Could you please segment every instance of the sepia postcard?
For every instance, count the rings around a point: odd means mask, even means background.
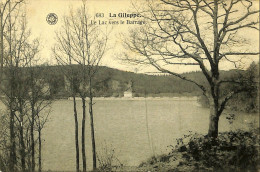
[[[259,84],[259,0],[253,0],[0,0],[0,172],[94,172],[125,171],[156,172],[225,171],[248,171],[256,172],[260,171]]]

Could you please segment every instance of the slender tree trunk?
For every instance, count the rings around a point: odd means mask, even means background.
[[[25,145],[24,141],[23,128],[23,112],[21,102],[20,105],[20,125],[19,129],[20,137],[20,147],[21,145],[20,152],[21,160],[22,172],[25,172],[26,168],[25,163]]]
[[[16,72],[14,68],[13,67],[12,47],[11,42],[10,41],[9,44],[9,53],[8,55],[10,59],[10,72],[11,76],[10,83],[10,92],[11,96],[10,101],[10,142],[11,146],[10,153],[10,171],[15,171],[16,161],[16,149],[15,136],[14,125],[15,121],[14,117],[15,118],[14,104],[14,100],[15,94],[14,96],[15,86],[15,74]],[[11,15],[9,15],[9,37],[10,35],[9,39],[12,40],[12,28],[11,19]],[[11,13],[11,6],[9,1],[9,13]]]
[[[33,72],[35,71],[31,71],[31,89],[32,93],[31,106],[31,124],[30,128],[31,142],[31,172],[35,172],[35,147],[34,134],[34,130],[35,114],[35,93],[34,80],[34,76]]]
[[[85,144],[85,126],[86,110],[85,98],[82,98],[82,102],[83,106],[82,104],[83,111],[82,126],[82,154],[83,168],[83,172],[86,172],[86,159]]]
[[[31,113],[31,119],[32,117],[31,122],[30,130],[31,140],[31,152],[32,150],[31,159],[32,164],[31,168],[31,171],[34,172],[35,170],[35,149],[34,134],[34,124],[35,118],[34,120],[35,115],[35,111],[34,102],[32,102],[31,107],[32,108],[31,111],[32,115]]]
[[[92,146],[93,166],[93,170],[96,170],[97,166],[96,161],[96,152],[95,135],[94,125],[93,112],[93,100],[92,83],[92,78],[90,69],[88,69],[89,83],[89,100],[90,98],[89,105],[89,111],[90,117],[91,133]]]
[[[11,146],[10,151],[10,168],[9,166],[10,171],[15,171],[16,157],[16,146],[15,139],[14,124],[14,118],[15,114],[13,113],[15,113],[12,108],[11,106],[10,121],[10,142]]]
[[[1,66],[0,71],[0,79],[2,80],[3,71],[3,67],[4,59],[3,61],[4,57],[4,50],[3,39],[4,35],[3,30],[4,29],[3,26],[3,19],[2,10],[0,13],[1,17],[0,15],[1,19],[0,17],[0,37],[1,35],[0,42],[1,40],[0,44],[1,48],[0,46],[1,51],[0,56],[1,54],[0,61],[0,68]]]
[[[16,159],[16,151],[15,134],[15,118],[14,103],[15,99],[14,101],[15,79],[15,72],[12,66],[10,68],[10,74],[11,76],[9,81],[10,89],[10,106],[9,104],[10,112],[10,122],[9,126],[10,132],[10,161],[9,166],[10,164],[9,170],[11,171],[15,171]]]
[[[75,95],[73,95],[74,111],[75,128],[75,139],[76,155],[76,171],[79,172],[79,148],[78,133],[78,124],[77,113],[76,102]]]
[[[92,102],[93,98],[91,94],[90,98],[89,107],[90,120],[91,124],[91,131],[92,147],[93,163],[93,169],[94,171],[97,167],[96,162],[96,152],[95,137],[94,123],[93,116],[93,100]]]
[[[23,127],[21,127],[20,130],[20,138],[21,136],[20,140],[21,138],[20,143],[21,141],[20,145],[21,143],[21,148],[20,152],[21,160],[22,172],[25,172],[26,167],[25,166],[25,147],[23,133]]]
[[[42,170],[41,155],[42,146],[41,143],[41,130],[39,127],[38,132],[38,136],[39,134],[38,140],[39,144],[38,142],[38,150],[39,148],[38,152],[39,150],[38,164],[38,172],[41,172]]]

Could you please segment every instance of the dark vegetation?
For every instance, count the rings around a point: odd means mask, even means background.
[[[247,86],[245,86],[249,89],[236,95],[231,99],[229,101],[227,104],[226,109],[228,109],[234,111],[239,111],[251,113],[257,113],[259,108],[259,96],[258,92],[259,86],[259,64],[257,64],[253,62],[249,67],[247,70],[243,71],[234,70],[228,71],[222,73],[225,78],[231,80],[235,83],[235,82],[239,82],[247,84]],[[209,102],[205,95],[200,95],[198,101],[203,107],[209,107]],[[236,89],[236,85],[231,83],[232,84],[227,84],[224,89],[224,94],[230,90],[234,90]],[[246,81],[249,80],[251,81]]]
[[[259,136],[259,129],[253,129],[249,131],[243,131],[239,130],[220,133],[217,138],[208,137],[208,135],[204,135],[191,133],[181,138],[177,139],[177,145],[173,147],[171,152],[169,154],[156,157],[153,157],[146,162],[141,164],[140,167],[141,168],[151,169],[151,171],[176,171],[174,172],[183,171],[256,171],[259,167],[259,145],[260,141]]]
[[[169,75],[155,75],[139,74],[132,72],[128,72],[103,66],[100,66],[95,79],[94,88],[95,96],[100,97],[123,97],[123,92],[127,89],[127,85],[131,80],[133,87],[133,93],[134,97],[140,97],[149,96],[154,97],[195,96],[199,96],[198,102],[204,107],[208,107],[208,101],[206,97],[202,95],[199,89],[194,84]],[[236,95],[229,101],[226,108],[237,111],[252,112],[257,112],[258,108],[258,80],[259,76],[258,69],[259,65],[254,63],[253,62],[247,70],[237,70],[221,71],[219,74],[228,79],[238,80],[242,78],[250,78],[256,82],[250,85],[250,90]],[[70,66],[41,66],[37,68],[50,86],[50,93],[53,98],[68,98],[70,94],[66,91],[63,69]],[[201,72],[191,72],[182,74],[187,78],[196,79],[200,84],[205,85],[206,80],[205,79]],[[226,85],[225,90],[229,91],[235,88],[231,83],[230,85]],[[73,69],[77,71],[79,66],[73,65]]]
[[[126,92],[127,85],[131,80],[133,83],[133,92],[135,97],[145,96],[145,92],[149,96],[177,96],[181,94],[194,95],[198,95],[198,89],[191,84],[169,75],[155,75],[137,74],[133,72],[128,72],[103,66],[100,66],[97,74],[95,80],[95,96],[110,97],[110,96],[117,97],[122,97],[125,90]],[[68,95],[65,88],[65,84],[64,77],[61,66],[42,66],[42,71],[47,77],[46,79],[50,86],[52,95],[57,98],[66,98]],[[192,72],[185,74],[195,77],[193,78],[202,77],[199,72]],[[73,65],[74,71],[78,70],[78,65]],[[63,66],[64,68],[69,66]]]
[[[99,97],[111,97],[109,96],[118,97],[122,97],[125,90],[129,81],[133,81],[133,92],[135,97],[143,96],[147,95],[148,96],[169,96],[167,97],[185,95],[192,96],[196,96],[200,95],[200,90],[193,84],[170,75],[154,75],[140,74],[132,72],[123,71],[103,66],[101,66],[96,76],[95,84],[95,95]],[[50,85],[51,94],[56,98],[67,98],[68,96],[65,88],[65,84],[63,70],[62,68],[66,68],[66,66],[41,66],[37,69],[42,72],[42,77],[44,77],[46,82]],[[194,79],[203,84],[205,81],[204,77],[201,72],[190,72],[182,74],[186,77]],[[221,71],[221,75],[229,77],[237,77],[248,72],[240,70],[231,70],[229,71]],[[74,70],[78,70],[78,65],[73,65]],[[257,70],[254,72],[257,73]]]

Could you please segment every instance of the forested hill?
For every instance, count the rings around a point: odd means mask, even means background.
[[[110,97],[108,96],[119,97],[123,96],[123,92],[126,91],[130,84],[132,85],[132,89],[134,97],[143,96],[154,96],[158,97],[163,96],[195,96],[201,94],[199,88],[192,83],[182,80],[174,76],[164,75],[154,75],[140,74],[132,72],[128,72],[103,66],[100,66],[96,75],[95,80],[95,96]],[[65,97],[69,96],[65,89],[64,75],[63,71],[69,66],[42,66],[37,69],[45,76],[45,77],[50,86],[52,95],[57,98]],[[196,81],[204,85],[206,83],[205,78],[201,72],[191,72],[183,74],[183,75]],[[233,70],[231,71],[221,71],[221,75],[227,76],[231,76],[240,71],[237,70]],[[78,69],[78,65],[74,65],[69,68]]]
[[[193,84],[182,80],[173,76],[165,75],[156,75],[138,74],[133,72],[129,72],[123,71],[116,69],[103,66],[100,66],[96,74],[95,81],[95,96],[109,97],[111,96],[115,97],[119,97],[123,96],[123,92],[126,91],[131,84],[134,97],[145,96],[154,96],[158,97],[163,96],[179,96],[181,95],[194,96],[199,94],[199,89]],[[52,95],[57,98],[67,97],[69,95],[65,89],[64,73],[63,72],[65,67],[57,66],[41,66],[38,70],[43,74],[50,86],[51,92]],[[204,78],[200,72],[193,72],[184,74],[193,78],[200,79]],[[73,68],[78,68],[74,64]]]

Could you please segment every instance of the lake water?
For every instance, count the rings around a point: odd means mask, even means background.
[[[145,160],[154,154],[156,155],[169,152],[167,146],[176,144],[176,139],[191,131],[201,133],[207,133],[209,120],[209,110],[205,108],[201,108],[195,99],[182,99],[178,100],[174,99],[154,99],[143,100],[96,100],[94,107],[94,117],[97,152],[104,154],[104,149],[109,151],[114,149],[116,157],[125,165],[138,165]],[[43,166],[45,170],[70,171],[75,171],[74,125],[73,106],[73,101],[67,100],[58,100],[53,103],[52,111],[50,115],[50,119],[43,131]],[[259,124],[258,114],[237,114],[231,126],[226,118],[227,114],[223,114],[220,119],[219,128],[220,131],[234,130],[239,128],[244,129],[248,129],[250,123]],[[91,168],[92,158],[89,121],[89,116],[87,113],[86,130],[86,141],[87,165]],[[82,117],[81,105],[81,101],[77,101],[78,111],[78,115]],[[146,120],[146,109],[150,138],[150,145],[148,138]],[[81,118],[79,118],[79,127],[81,127]],[[81,130],[78,134],[81,135]]]

